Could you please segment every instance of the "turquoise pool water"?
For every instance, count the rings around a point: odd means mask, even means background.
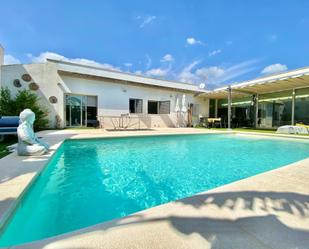
[[[8,246],[36,240],[49,237],[131,214],[157,205],[193,195],[193,194],[289,164],[296,161],[309,157],[309,143],[305,141],[287,140],[231,135],[179,135],[175,136],[165,136],[101,139],[91,140],[68,140],[59,149],[49,164],[27,192],[9,221],[0,236],[0,246]]]

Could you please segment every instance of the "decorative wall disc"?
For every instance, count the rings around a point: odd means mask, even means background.
[[[54,104],[57,103],[58,100],[57,97],[53,96],[50,96],[49,99],[50,103]]]
[[[19,79],[15,79],[13,82],[13,85],[18,88],[20,88],[22,86]]]
[[[22,77],[23,80],[27,82],[30,82],[32,78],[31,77],[29,74],[23,74]]]
[[[29,84],[29,89],[35,91],[39,89],[39,88],[38,84],[37,84],[33,82]]]

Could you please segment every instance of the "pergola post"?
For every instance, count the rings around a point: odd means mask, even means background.
[[[219,117],[218,116],[218,99],[215,99],[215,118]]]
[[[295,89],[293,89],[292,94],[292,104],[291,119],[291,125],[294,125],[295,123],[295,101],[296,97],[295,99],[296,96]]]
[[[257,94],[256,93],[255,104],[255,128],[259,127],[258,126],[258,112],[259,104],[258,103],[259,99],[259,95]]]
[[[227,90],[228,92],[228,130],[231,130],[231,108],[232,100],[232,96],[231,92],[232,92],[231,86],[228,86]]]

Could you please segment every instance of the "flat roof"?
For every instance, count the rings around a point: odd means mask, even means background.
[[[227,98],[227,88],[230,86],[232,90],[232,97],[241,97],[250,95],[255,94],[261,94],[289,90],[302,88],[309,87],[309,67],[305,67],[299,69],[288,71],[282,73],[269,75],[251,80],[238,83],[232,84],[228,86],[218,88],[203,94],[203,96],[206,96],[210,98],[218,99]]]
[[[68,73],[89,76],[107,78],[121,81],[130,82],[137,84],[153,86],[180,90],[196,92],[197,93],[205,93],[209,91],[199,88],[197,85],[186,83],[154,78],[128,73],[112,70],[107,69],[83,64],[70,62],[66,61],[51,59],[47,59],[48,62],[52,62],[57,64],[57,68],[59,72],[63,72]]]

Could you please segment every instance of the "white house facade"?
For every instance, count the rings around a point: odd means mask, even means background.
[[[50,128],[93,126],[96,120],[100,120],[100,126],[107,129],[124,128],[129,129],[163,127],[182,127],[197,124],[200,116],[208,116],[209,105],[209,99],[200,95],[206,91],[195,85],[156,79],[99,68],[80,64],[48,59],[46,63],[31,64],[1,65],[0,86],[10,88],[12,94],[16,94],[18,90],[29,89],[40,96],[41,103],[48,111]]]

